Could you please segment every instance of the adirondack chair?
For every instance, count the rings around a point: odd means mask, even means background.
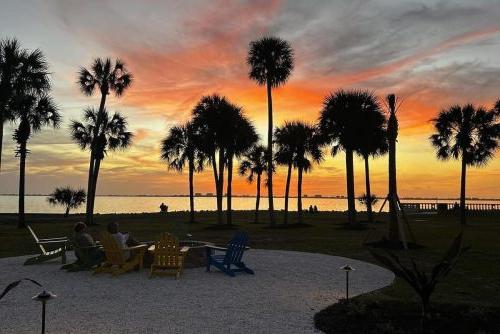
[[[104,253],[103,255],[102,245],[98,244],[94,246],[84,247],[79,247],[73,240],[72,243],[73,249],[77,259],[73,263],[62,266],[61,269],[64,269],[68,271],[73,271],[92,270],[97,266],[101,264],[104,259]]]
[[[109,232],[103,232],[100,236],[100,242],[104,250],[107,259],[94,270],[94,274],[103,273],[109,273],[114,276],[131,271],[138,267],[140,271],[143,266],[143,262],[144,254],[147,249],[147,245],[140,245],[132,247],[122,248],[119,246],[115,238]],[[128,252],[132,252],[131,257],[127,259]]]
[[[151,267],[150,274],[150,278],[156,275],[174,275],[177,280],[183,271],[185,257],[190,247],[180,247],[179,242],[172,234],[166,232],[161,235],[159,240],[154,243],[154,261]]]
[[[26,226],[28,230],[32,236],[40,250],[40,254],[34,257],[27,259],[24,263],[24,265],[28,265],[37,264],[53,259],[61,257],[62,264],[66,264],[66,251],[69,241],[67,237],[50,238],[40,239],[29,225]],[[46,247],[51,249],[49,251]]]
[[[250,249],[247,247],[248,241],[248,235],[244,232],[237,232],[228,244],[226,248],[208,245],[206,246],[207,264],[206,271],[210,272],[211,265],[213,265],[228,275],[234,277],[236,272],[244,271],[245,272],[253,275],[255,272],[247,267],[242,260],[243,254],[245,250]],[[224,254],[217,254],[217,252],[224,252]],[[235,266],[236,268],[231,268],[231,266]]]

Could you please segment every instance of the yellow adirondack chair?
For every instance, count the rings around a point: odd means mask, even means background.
[[[109,232],[103,232],[100,236],[100,241],[106,256],[106,260],[99,266],[95,269],[94,274],[103,273],[110,273],[114,276],[134,270],[138,266],[140,271],[143,266],[143,262],[144,254],[147,249],[147,245],[140,245],[132,247],[122,248],[119,246],[115,238]],[[129,259],[126,258],[126,253],[130,252],[131,255]]]
[[[179,242],[174,236],[166,232],[161,235],[159,240],[155,242],[154,249],[154,261],[152,265],[151,264],[150,278],[156,275],[174,275],[177,280],[183,271],[184,259],[190,247],[180,247]]]

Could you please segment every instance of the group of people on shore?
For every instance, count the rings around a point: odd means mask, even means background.
[[[310,205],[308,211],[310,213],[317,213],[318,211],[318,209],[316,205],[312,206],[313,205]]]

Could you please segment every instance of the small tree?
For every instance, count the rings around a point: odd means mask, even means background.
[[[69,186],[65,186],[67,187],[56,188],[53,193],[51,193],[47,199],[49,203],[55,206],[58,205],[65,207],[65,216],[66,218],[69,214],[70,209],[76,209],[83,204],[86,200],[86,192],[82,189],[77,190],[73,189]]]
[[[374,205],[378,202],[378,199],[375,194],[369,194],[371,195],[365,194],[362,195],[362,196],[358,198],[359,203],[367,207],[367,212],[369,215],[369,212]],[[372,218],[368,220],[371,222],[373,222]]]

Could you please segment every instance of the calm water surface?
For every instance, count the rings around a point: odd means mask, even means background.
[[[189,206],[189,197],[145,197],[139,196],[135,197],[119,196],[97,196],[95,202],[95,213],[132,213],[155,212],[159,212],[159,206],[162,202],[169,206],[169,211],[181,211],[188,210]],[[330,211],[345,211],[347,208],[347,200],[334,198],[303,198],[303,208],[307,208],[311,205],[316,205],[319,210]],[[51,206],[47,201],[47,196],[26,196],[25,201],[26,213],[62,213],[64,208]],[[12,213],[17,212],[18,204],[18,200],[17,196],[0,196],[0,213]],[[255,198],[249,197],[233,197],[233,210],[253,210],[255,207]],[[216,210],[216,201],[215,197],[197,197],[195,200],[195,210]],[[443,202],[455,202],[452,200],[403,200],[403,202],[426,202],[430,203]],[[284,208],[284,198],[275,198],[275,207],[278,211]],[[289,199],[289,207],[291,211],[296,210],[296,198]],[[260,208],[263,210],[267,209],[267,198],[262,198]],[[487,200],[489,201],[467,201],[470,203],[476,202],[481,203],[500,203],[500,201]],[[381,200],[374,206],[374,210],[379,210],[383,201]],[[85,204],[80,209],[71,212],[77,213],[85,212]],[[358,210],[364,210],[364,206],[356,203]],[[387,203],[384,209],[384,212],[387,208]]]

